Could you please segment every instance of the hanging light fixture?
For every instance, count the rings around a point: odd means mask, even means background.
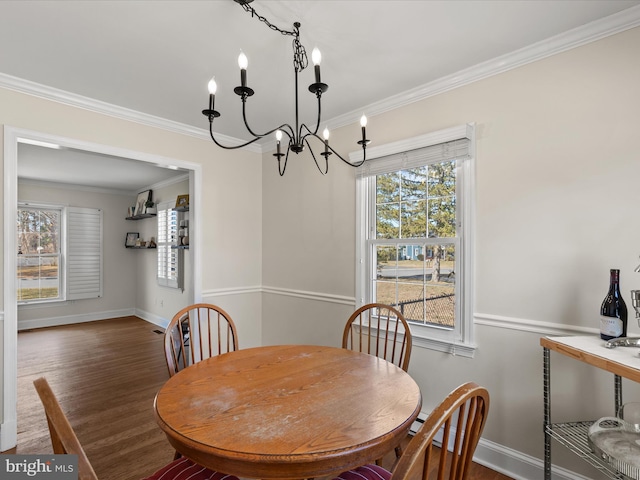
[[[308,87],[309,91],[317,96],[318,112],[315,128],[311,129],[305,124],[299,122],[298,105],[298,74],[308,66],[308,60],[305,48],[300,42],[300,22],[294,22],[292,31],[284,31],[272,24],[264,17],[257,14],[249,4],[254,0],[233,0],[272,29],[284,35],[293,36],[293,54],[295,77],[295,128],[289,124],[283,124],[264,133],[257,133],[252,130],[247,121],[246,104],[248,97],[254,96],[254,90],[247,86],[247,74],[248,60],[245,54],[241,52],[238,59],[241,77],[241,85],[234,88],[234,92],[241,98],[243,119],[246,129],[254,138],[242,144],[235,146],[224,146],[215,138],[213,130],[213,120],[221,115],[215,108],[215,97],[217,89],[215,77],[210,80],[208,85],[209,95],[209,107],[201,112],[209,119],[211,138],[215,144],[224,149],[235,149],[244,147],[270,135],[275,134],[276,142],[276,156],[280,176],[284,176],[290,152],[297,154],[301,153],[307,146],[319,171],[325,175],[328,171],[328,159],[332,153],[348,165],[355,167],[362,165],[366,159],[366,145],[371,142],[366,137],[366,129],[367,119],[364,114],[360,120],[362,135],[362,139],[357,142],[363,148],[363,159],[359,162],[353,163],[343,157],[329,145],[329,131],[326,127],[321,138],[318,134],[321,121],[321,95],[328,90],[328,85],[321,82],[320,66],[321,60],[321,52],[315,47],[312,53],[312,61],[314,65],[315,82]],[[324,162],[319,163],[309,141],[313,137],[323,144],[324,150],[319,154],[324,158]],[[286,135],[286,153],[283,153],[281,142]]]

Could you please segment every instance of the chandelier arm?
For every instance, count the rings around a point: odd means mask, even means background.
[[[283,124],[266,132],[262,134],[258,134],[254,132],[250,127],[247,120],[246,113],[246,103],[243,99],[243,119],[245,126],[250,134],[256,137],[253,141],[263,138],[272,134],[279,130],[283,131],[290,139],[295,137],[294,129],[288,124]]]
[[[288,147],[284,162],[284,164],[281,169],[281,161],[279,157],[278,158],[278,168],[279,174],[281,177],[285,175],[284,174],[286,170],[290,148]]]
[[[240,145],[234,146],[226,146],[218,142],[214,135],[212,128],[212,121],[210,124],[210,134],[211,138],[216,145],[224,149],[230,150],[237,149],[247,146],[255,142],[261,138],[257,137]]]
[[[354,167],[358,167],[362,165],[366,160],[366,144],[362,144],[363,154],[363,158],[361,162],[354,163],[344,158],[333,148],[329,145],[325,144],[323,139],[319,136],[313,132],[309,132],[302,138],[309,146],[308,140],[305,139],[309,136],[313,136],[324,144],[326,148],[327,148],[341,160],[350,166]]]
[[[313,135],[316,136],[321,122],[321,93],[319,90],[316,95],[318,100],[318,110],[317,121],[315,129],[313,132]],[[305,129],[306,127],[309,132],[311,131],[306,126],[305,124]]]
[[[307,146],[315,163],[317,168],[321,174],[326,175],[328,172],[328,156],[325,156],[325,167],[324,172],[321,168],[311,147],[307,138],[308,134],[303,137],[304,144],[305,142]]]

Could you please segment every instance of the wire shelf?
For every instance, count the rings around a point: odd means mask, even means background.
[[[605,460],[600,458],[594,454],[588,442],[588,434],[589,428],[595,421],[583,421],[581,422],[559,423],[551,424],[546,427],[546,431],[550,436],[597,469],[609,478],[616,480],[626,480],[630,478],[624,475],[613,467]]]

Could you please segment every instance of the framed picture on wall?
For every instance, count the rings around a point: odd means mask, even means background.
[[[125,246],[128,247],[135,247],[137,241],[139,237],[139,233],[137,232],[128,232],[126,235]]]
[[[145,212],[145,206],[148,201],[152,200],[152,190],[148,190],[142,192],[138,194],[136,202],[134,216],[141,215]]]
[[[178,195],[176,202],[175,208],[188,207],[189,205],[189,197],[188,193],[183,195]]]

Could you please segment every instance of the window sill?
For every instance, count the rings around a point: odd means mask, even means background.
[[[455,356],[459,356],[469,358],[474,358],[474,356],[477,345],[468,343],[458,343],[441,339],[430,338],[418,334],[421,333],[413,331],[413,346],[416,347],[424,348],[450,354]]]

